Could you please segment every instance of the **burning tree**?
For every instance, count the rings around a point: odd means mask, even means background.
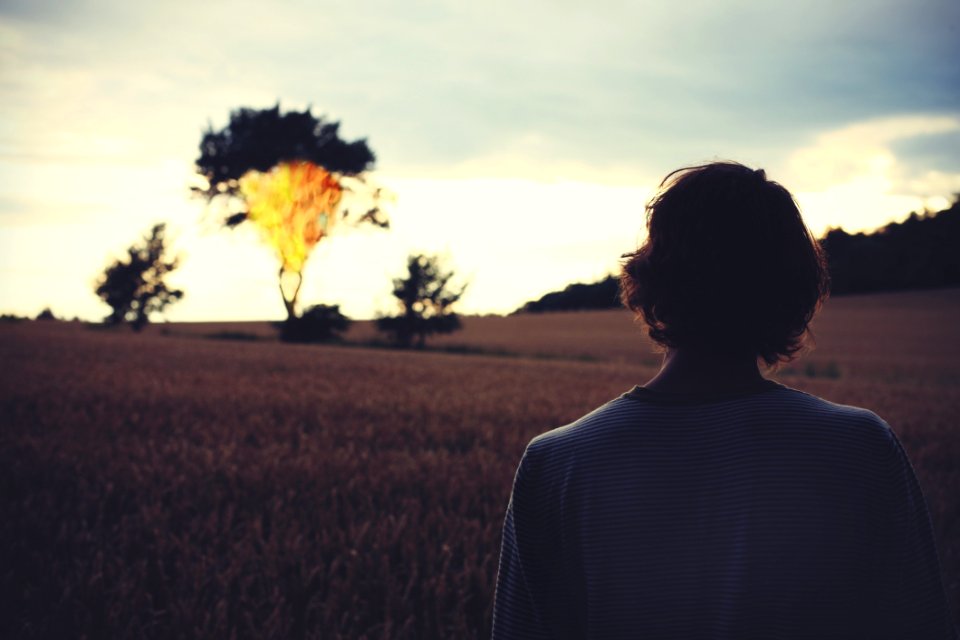
[[[217,132],[209,126],[202,139],[195,168],[203,183],[192,188],[212,205],[218,205],[224,226],[234,227],[249,221],[258,227],[264,240],[275,250],[280,260],[279,285],[289,321],[297,318],[297,303],[305,263],[316,244],[341,222],[370,223],[386,229],[388,223],[379,205],[381,190],[367,184],[366,173],[376,160],[364,139],[348,142],[339,138],[339,122],[327,122],[313,115],[309,109],[282,113],[278,106],[261,110],[242,108],[232,112],[227,126]]]

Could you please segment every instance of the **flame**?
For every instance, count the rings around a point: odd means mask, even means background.
[[[266,173],[250,170],[239,179],[239,187],[248,207],[247,218],[259,226],[265,238],[276,251],[282,262],[283,270],[300,274],[307,258],[315,246],[329,231],[335,220],[334,214],[343,194],[343,188],[338,179],[322,167],[305,161],[279,163]]]

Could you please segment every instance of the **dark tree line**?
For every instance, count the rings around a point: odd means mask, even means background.
[[[821,241],[827,256],[831,278],[831,291],[833,295],[960,286],[960,195],[950,207],[942,211],[920,214],[914,213],[904,222],[889,224],[871,233],[850,234],[838,228],[829,230]],[[620,306],[617,277],[609,276],[603,280],[589,284],[571,284],[561,291],[550,292],[538,299],[525,304],[516,312],[535,312],[616,308]]]
[[[838,295],[853,293],[960,286],[960,197],[948,209],[935,213],[920,214],[914,213],[904,222],[889,224],[870,234],[849,234],[841,229],[831,229],[822,240],[829,261],[832,293]]]
[[[619,306],[619,290],[618,279],[611,275],[597,282],[588,284],[580,283],[571,284],[561,291],[556,291],[548,293],[536,300],[525,303],[516,313],[530,312],[534,313],[564,310],[583,310],[615,308]]]

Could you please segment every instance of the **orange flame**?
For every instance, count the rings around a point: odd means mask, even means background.
[[[337,178],[320,166],[304,161],[280,163],[267,172],[249,171],[240,178],[239,187],[248,207],[248,219],[259,226],[266,240],[274,247],[282,262],[284,271],[300,273],[307,258],[315,246],[329,231],[335,220],[334,214],[343,194],[343,188]]]

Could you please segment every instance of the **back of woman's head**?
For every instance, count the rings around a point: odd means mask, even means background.
[[[647,239],[638,250],[625,256],[621,278],[621,296],[624,304],[645,320],[652,339],[667,347],[690,347],[718,353],[752,352],[769,364],[789,359],[801,348],[808,325],[827,292],[827,273],[822,251],[804,224],[798,208],[790,193],[778,183],[766,179],[764,172],[731,162],[719,162],[679,170],[669,174],[647,207]]]

